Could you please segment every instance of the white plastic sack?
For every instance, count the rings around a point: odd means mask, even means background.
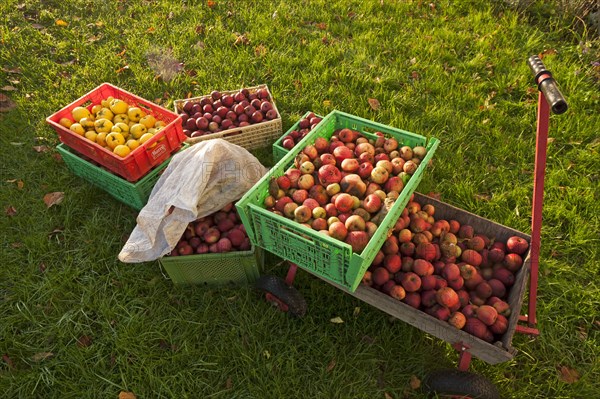
[[[153,188],[146,206],[141,210],[137,218],[137,224],[117,258],[123,262],[134,263],[155,260],[169,253],[176,245],[190,222],[218,211],[226,205],[240,199],[268,170],[250,153],[244,148],[222,139],[213,139],[200,142],[175,155]]]

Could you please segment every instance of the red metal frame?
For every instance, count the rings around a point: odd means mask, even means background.
[[[539,335],[539,331],[536,327],[537,322],[536,317],[537,295],[539,267],[539,255],[541,239],[542,214],[544,190],[544,183],[546,163],[550,111],[548,102],[541,90],[538,95],[537,129],[536,134],[536,144],[532,212],[530,255],[531,264],[528,305],[528,314],[520,316],[519,320],[527,323],[527,326],[517,326],[516,332],[534,335]]]

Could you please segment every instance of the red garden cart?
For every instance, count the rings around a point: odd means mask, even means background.
[[[451,344],[459,353],[458,368],[454,370],[440,370],[429,373],[424,380],[423,386],[428,392],[459,397],[498,398],[499,394],[493,384],[483,377],[467,371],[473,355],[490,364],[497,364],[512,359],[517,351],[511,345],[514,333],[537,335],[536,309],[540,239],[548,131],[550,110],[557,115],[567,111],[567,104],[551,75],[537,55],[528,58],[528,64],[533,74],[539,90],[538,103],[534,181],[532,209],[531,236],[415,192],[414,200],[423,205],[430,204],[435,206],[437,216],[447,219],[454,219],[472,225],[476,231],[504,240],[515,234],[526,239],[530,242],[529,251],[509,293],[508,302],[513,311],[509,319],[509,327],[501,340],[492,344],[471,335],[368,286],[363,285],[351,286],[329,278],[321,272],[315,273],[315,269],[302,263],[302,254],[292,254],[284,248],[286,243],[278,243],[279,249],[266,245],[258,234],[251,236],[254,243],[290,261],[290,266],[284,279],[271,275],[262,275],[257,282],[257,287],[265,293],[266,299],[281,310],[297,316],[304,316],[307,306],[304,297],[292,286],[298,267],[306,270],[355,297],[385,312]],[[248,204],[249,198],[243,198],[237,205],[248,230],[263,228],[253,217],[248,208],[259,209]],[[520,315],[525,292],[528,288],[527,314]],[[304,240],[304,245],[312,245],[310,237],[304,236],[293,239]],[[277,226],[285,231],[284,238],[290,235],[287,227]]]

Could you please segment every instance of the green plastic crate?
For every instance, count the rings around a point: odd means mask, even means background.
[[[289,129],[274,143],[272,147],[273,157],[273,162],[277,162],[283,158],[289,151],[281,145],[283,138],[289,134],[292,130],[297,130],[301,119],[307,116],[311,111],[308,111]],[[321,115],[315,114],[316,117],[323,118]]]
[[[254,186],[236,203],[236,207],[252,243],[296,264],[316,275],[352,292],[356,290],[365,272],[370,265],[400,215],[419,183],[427,166],[439,144],[439,139],[429,138],[391,127],[338,111],[332,111],[324,120],[291,150]],[[294,157],[307,145],[313,143],[317,137],[331,138],[335,130],[346,127],[359,131],[367,137],[375,138],[374,132],[380,131],[386,135],[395,137],[400,144],[413,146],[422,145],[428,149],[428,153],[406,185],[364,250],[359,254],[353,252],[351,246],[341,241],[329,237],[268,210],[264,208],[263,202],[268,194],[269,179],[280,176],[293,164]]]
[[[165,169],[172,158],[172,156],[162,163],[154,168],[147,174],[139,180],[135,182],[130,182],[96,165],[85,159],[77,152],[64,144],[57,145],[57,149],[65,163],[72,172],[95,186],[107,192],[116,199],[137,210],[141,210],[145,205],[154,186],[160,176],[161,172]],[[188,144],[184,144],[182,148],[187,148]]]
[[[253,284],[259,276],[264,266],[264,250],[253,245],[249,251],[243,251],[183,256],[167,257],[160,258],[159,262],[174,283],[180,285],[203,285],[212,286]]]

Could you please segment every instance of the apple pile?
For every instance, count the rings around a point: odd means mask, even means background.
[[[197,254],[216,253],[221,253],[235,251],[248,251],[252,247],[249,238],[233,203],[229,203],[219,211],[212,214],[189,223],[183,235],[169,256],[180,256]]]
[[[300,223],[321,233],[349,244],[356,253],[362,252],[410,178],[426,155],[427,151],[426,147],[402,145],[394,137],[386,137],[380,132],[375,133],[376,139],[369,139],[357,131],[347,128],[335,130],[330,140],[323,137],[317,137],[313,144],[307,145],[295,158],[294,165],[281,176],[272,178],[269,185],[268,195],[264,201],[264,206],[271,211]]]
[[[291,131],[282,138],[281,145],[288,150],[292,149],[295,145],[307,135],[323,118],[316,116],[313,112],[309,112],[303,117],[299,120],[297,128]]]
[[[178,110],[182,117],[183,131],[188,137],[197,137],[222,131],[246,126],[275,119],[279,116],[273,105],[267,88],[261,88],[252,93],[247,89],[242,89],[232,94],[223,94],[218,91],[212,91],[210,95],[202,97],[198,100],[189,100],[184,102]]]
[[[476,234],[472,226],[460,223],[456,220],[434,219],[435,207],[429,204],[423,206],[411,199],[395,226],[392,233],[386,240],[362,280],[362,284],[370,286],[471,334],[488,342],[498,340],[506,332],[511,309],[507,301],[509,291],[515,281],[515,276],[523,264],[523,259],[529,247],[526,239],[512,235],[506,242],[496,241],[482,234]]]
[[[121,157],[126,157],[130,153],[150,139],[167,125],[165,121],[158,120],[152,115],[147,113],[140,107],[130,104],[123,100],[110,96],[89,107],[77,106],[71,112],[72,119],[65,116],[59,120],[59,124],[73,132],[103,147]]]

